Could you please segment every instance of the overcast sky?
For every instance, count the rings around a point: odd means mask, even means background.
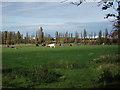
[[[106,11],[102,11],[100,7],[97,7],[98,2],[87,2],[80,5],[79,7],[69,3],[51,2],[2,2],[2,30],[5,31],[5,30],[10,31],[18,31],[18,30],[24,34],[26,33],[24,32],[28,32],[31,34],[35,33],[39,28],[40,27],[42,26],[45,33],[50,34],[53,36],[55,35],[53,34],[57,31],[62,33],[67,31],[70,32],[74,32],[78,31],[79,32],[83,31],[84,28],[86,28],[88,32],[98,32],[100,29],[104,31],[106,27],[110,31],[112,28],[113,22],[112,24],[109,20],[105,19],[104,18],[107,13],[112,12],[116,13],[114,10],[110,9]]]

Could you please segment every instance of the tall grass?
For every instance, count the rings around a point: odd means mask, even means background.
[[[116,69],[118,69],[119,62],[118,58],[119,58],[118,50],[118,46],[113,45],[109,46],[110,45],[100,46],[95,45],[93,46],[89,46],[85,45],[87,46],[67,46],[61,47],[57,46],[56,48],[38,47],[32,46],[14,46],[18,48],[19,49],[3,47],[2,55],[3,55],[3,82],[3,87],[12,88],[20,87],[29,88],[36,88],[34,87],[41,88],[63,88],[93,88],[102,87],[102,80],[100,83],[99,80],[103,78],[102,77],[103,72],[106,68],[110,68],[109,72],[114,76],[116,77],[117,73]]]
[[[43,69],[38,67],[28,68],[24,68],[20,67],[22,68],[7,69],[3,69],[3,87],[11,87],[15,88],[16,87],[21,88],[19,87],[29,88],[33,88],[33,86],[38,85],[44,83],[49,83],[58,82],[59,78],[59,77],[63,76],[52,71],[46,70],[48,69]]]

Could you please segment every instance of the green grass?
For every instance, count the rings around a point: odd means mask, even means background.
[[[105,55],[116,55],[114,54],[118,53],[118,46],[116,45],[104,45],[106,46],[98,45],[95,45],[91,46],[67,46],[61,47],[57,46],[56,48],[38,47],[32,46],[15,46],[19,49],[3,47],[2,50],[2,62],[3,70],[7,70],[11,69],[12,70],[16,70],[17,75],[18,74],[17,70],[22,73],[18,78],[15,78],[13,79],[11,75],[12,75],[15,77],[15,73],[9,72],[8,71],[5,75],[3,72],[3,83],[7,83],[10,84],[3,87],[25,87],[44,88],[88,88],[92,88],[97,87],[98,84],[95,84],[95,80],[97,80],[99,75],[100,75],[100,70],[96,70],[97,66],[97,65],[101,65],[99,64],[95,65],[92,61],[97,58],[100,58],[100,56]],[[31,81],[32,80],[27,78],[31,78],[31,76],[25,77],[23,74],[24,72],[26,73],[31,70],[32,71],[34,71],[33,68],[37,67],[36,71],[37,70],[39,71],[40,68],[41,72],[39,72],[39,75],[42,71],[47,69],[50,72],[50,75],[43,74],[43,75],[52,80],[54,79],[52,78],[50,78],[54,76],[54,74],[51,74],[51,72],[55,73],[55,75],[59,73],[60,77],[57,77],[55,82],[46,82],[42,79],[44,81],[39,82],[36,84]],[[18,70],[21,68],[27,69],[26,70],[25,72],[23,69],[23,72]],[[19,84],[15,86],[16,83],[18,83]]]

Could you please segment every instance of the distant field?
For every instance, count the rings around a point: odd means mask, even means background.
[[[98,85],[100,84],[95,84],[102,70],[100,65],[104,66],[109,65],[105,62],[101,63],[97,63],[97,64],[92,61],[102,58],[100,57],[104,57],[101,59],[110,59],[110,56],[115,56],[118,52],[118,46],[116,45],[103,45],[83,46],[66,46],[62,47],[58,46],[55,48],[41,47],[31,46],[33,45],[29,46],[14,46],[18,48],[17,49],[13,48],[3,47],[2,50],[2,57],[3,77],[3,87],[14,87],[39,88],[75,88],[92,88],[100,86]],[[33,77],[38,77],[40,76],[42,78],[35,78]],[[116,58],[111,58],[116,60],[118,58],[114,57]],[[32,74],[36,73],[35,74],[35,75]],[[48,79],[45,78],[47,77]]]

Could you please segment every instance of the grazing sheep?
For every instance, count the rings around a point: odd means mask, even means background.
[[[52,48],[53,46],[55,49],[55,44],[49,44],[48,47]]]
[[[46,44],[42,44],[42,46],[46,46]]]
[[[72,46],[72,44],[69,45]]]
[[[16,50],[19,48],[15,47],[12,46],[11,48],[14,48]]]
[[[39,44],[36,44],[36,46],[39,46]]]
[[[65,46],[62,44],[60,44],[60,46]]]

